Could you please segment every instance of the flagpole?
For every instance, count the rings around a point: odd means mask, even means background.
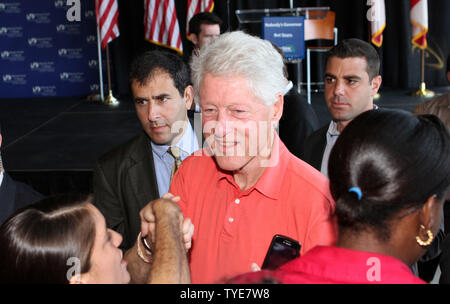
[[[369,39],[368,43],[371,44],[372,42],[372,32],[371,25],[372,24],[368,23],[368,35]],[[381,95],[378,91],[374,96],[373,100],[378,100],[381,96]],[[376,50],[377,52],[378,54],[378,50]]]
[[[421,97],[430,98],[434,96],[435,94],[434,92],[426,89],[425,78],[425,62],[425,53],[424,49],[421,49],[421,82],[420,87],[418,90],[411,93],[412,96],[417,96]]]
[[[109,91],[108,95],[104,101],[104,104],[109,105],[115,106],[119,104],[119,101],[114,97],[112,93],[111,82],[110,68],[109,51],[109,43],[107,43],[106,48],[106,63],[107,71],[108,91]]]
[[[98,58],[99,76],[99,82],[100,92],[100,96],[102,103],[104,100],[104,94],[103,81],[102,62],[101,45],[101,41],[99,29],[99,25],[97,23],[97,40],[98,54]]]

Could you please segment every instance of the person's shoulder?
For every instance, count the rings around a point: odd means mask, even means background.
[[[148,138],[144,132],[142,132],[125,142],[120,144],[109,151],[103,154],[97,159],[97,163],[102,164],[106,164],[120,160],[126,160],[132,155],[136,154],[136,152],[142,150],[147,144],[150,149],[150,142]]]
[[[447,93],[442,95],[435,97],[432,99],[418,105],[414,111],[414,114],[418,115],[423,114],[434,114],[434,110],[439,107],[450,107],[450,93]]]
[[[15,205],[16,209],[18,209],[32,204],[37,202],[45,197],[44,195],[37,191],[31,186],[22,182],[13,179],[5,173],[5,178],[4,182],[9,182],[10,184],[14,184],[15,188]]]
[[[211,154],[209,154],[208,149],[204,148],[198,150],[194,152],[189,156],[182,162],[181,166],[185,168],[185,170],[189,168],[189,169],[198,170],[201,172],[201,170],[216,168],[216,165],[214,160]]]
[[[308,161],[310,160],[312,154],[318,149],[326,143],[326,134],[329,127],[329,123],[328,123],[311,133],[305,140],[303,146],[301,150],[300,157],[305,160]]]
[[[321,173],[316,169],[306,162],[299,158],[291,154],[287,168],[288,172],[292,178],[294,178],[297,183],[305,184],[318,191],[324,193],[329,194],[328,185],[329,187],[328,179]]]
[[[308,136],[307,140],[313,140],[317,138],[325,137],[326,135],[326,133],[329,127],[330,123],[328,123],[313,132]]]

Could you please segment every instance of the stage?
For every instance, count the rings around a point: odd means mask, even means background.
[[[78,98],[68,98],[64,99],[53,98],[49,99],[0,100],[0,111],[1,133],[3,138],[2,147],[2,157],[4,166],[13,178],[30,184],[38,191],[47,195],[66,192],[92,192],[92,166],[94,162],[100,155],[132,137],[140,131],[140,124],[136,116],[133,103],[129,98],[122,100],[118,106],[108,106],[100,103]],[[412,111],[420,103],[424,101],[421,97],[410,97],[407,90],[399,90],[385,89],[380,92],[380,98],[374,102],[382,108],[396,108]],[[322,125],[326,124],[331,118],[326,108],[323,98],[323,92],[312,93],[312,105]],[[450,92],[450,87],[433,88],[437,94]]]

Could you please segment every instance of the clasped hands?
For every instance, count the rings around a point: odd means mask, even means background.
[[[175,196],[170,193],[166,193],[159,199],[154,200],[148,203],[139,213],[141,222],[141,236],[144,237],[151,242],[153,248],[154,248],[157,222],[163,220],[167,220],[178,225],[182,234],[184,245],[186,252],[192,247],[192,238],[194,231],[194,226],[189,218],[184,218],[184,217],[178,205],[180,198],[179,196]]]

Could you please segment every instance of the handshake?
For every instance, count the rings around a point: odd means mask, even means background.
[[[186,254],[192,245],[192,238],[194,231],[194,226],[189,218],[185,219],[177,203],[180,201],[180,197],[167,193],[160,198],[150,202],[139,212],[141,223],[141,232],[134,247],[125,254],[125,258],[128,262],[128,267],[133,283],[190,283],[190,272]],[[148,246],[147,250],[141,250]]]
[[[141,236],[145,238],[153,244],[156,242],[156,231],[157,223],[162,224],[158,226],[167,225],[174,225],[173,229],[181,231],[184,245],[186,252],[191,248],[192,242],[192,238],[194,231],[194,226],[189,218],[184,219],[182,212],[177,203],[180,201],[180,197],[174,196],[170,193],[166,193],[159,199],[150,202],[140,211],[141,227]]]

